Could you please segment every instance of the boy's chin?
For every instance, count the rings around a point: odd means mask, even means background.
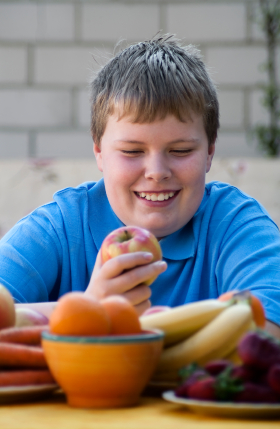
[[[171,234],[177,230],[179,228],[174,227],[174,228],[163,227],[161,228],[150,226],[144,226],[142,227],[148,230],[155,235],[155,237],[159,240]]]

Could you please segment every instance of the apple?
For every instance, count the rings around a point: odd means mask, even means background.
[[[162,259],[162,253],[160,245],[156,237],[148,230],[134,226],[126,226],[117,229],[110,233],[104,240],[101,247],[101,258],[103,263],[117,256],[128,253],[138,252],[138,251],[151,253],[153,256],[152,262],[157,261]],[[151,278],[144,283],[149,286],[156,278]]]
[[[145,311],[142,315],[142,316],[146,316],[152,314],[165,311],[171,310],[171,307],[167,306],[162,306],[158,305],[160,306],[153,306],[146,310]]]
[[[16,327],[29,326],[42,325],[46,325],[49,323],[49,319],[46,316],[39,312],[35,310],[29,308],[25,308],[24,307],[20,308],[16,308],[15,325]]]
[[[4,285],[0,284],[0,329],[14,326],[15,322],[15,306],[13,298],[11,294],[8,290]]]

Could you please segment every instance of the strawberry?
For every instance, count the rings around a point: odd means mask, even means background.
[[[251,381],[255,381],[258,375],[257,375],[255,370],[252,368],[245,365],[239,365],[233,367],[230,374],[232,378],[238,379],[242,381],[243,382]]]
[[[197,381],[209,376],[209,374],[202,368],[197,365],[198,364],[193,363],[186,367],[182,368],[179,372],[180,377],[184,380],[183,381],[181,385],[179,385],[175,391],[175,395],[181,397],[188,397],[189,395],[189,387]]]
[[[267,380],[268,384],[274,392],[275,392],[280,395],[280,364],[274,364],[269,370],[267,376]]]
[[[189,389],[192,385],[198,381],[208,377],[208,375],[205,371],[201,370],[197,370],[185,380],[182,384],[177,387],[175,391],[175,395],[181,397],[189,397]]]
[[[239,379],[231,377],[232,366],[228,366],[225,370],[215,377],[212,375],[207,376],[192,383],[188,388],[188,396],[189,398],[205,400],[216,400],[227,401],[232,399],[236,393],[240,392],[243,389],[241,381]]]
[[[260,331],[261,332],[250,332],[245,335],[241,340],[238,345],[238,353],[243,363],[248,366],[262,370],[266,370],[272,365],[276,363],[280,363],[280,347],[276,339],[269,336],[264,332]]]
[[[209,374],[214,376],[218,375],[224,371],[227,367],[232,366],[232,365],[231,361],[219,359],[221,360],[216,360],[208,362],[204,367],[204,368]]]
[[[188,390],[188,397],[192,399],[207,400],[214,401],[216,398],[215,381],[216,381],[214,377],[213,376],[209,376],[207,377],[197,381],[190,386]]]
[[[244,382],[242,391],[236,394],[234,398],[234,402],[243,403],[278,403],[278,396],[270,387],[250,382]]]

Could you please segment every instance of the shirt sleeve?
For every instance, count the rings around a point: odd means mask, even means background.
[[[13,296],[15,301],[19,303],[34,302],[46,302],[50,300],[59,281],[61,273],[62,256],[61,245],[55,226],[58,223],[61,216],[58,208],[55,203],[51,203],[43,206],[21,220],[4,236],[0,242],[0,283],[7,287]]]
[[[279,229],[269,217],[265,213],[258,209],[249,213],[246,208],[240,210],[232,223],[228,226],[219,250],[219,256],[216,268],[216,275],[219,295],[228,291],[235,290],[249,290],[260,299],[264,306],[267,319],[279,325],[280,325],[280,238]]]

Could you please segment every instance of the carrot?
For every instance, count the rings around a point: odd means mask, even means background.
[[[25,344],[30,345],[39,345],[41,342],[41,333],[49,329],[49,325],[32,326],[14,327],[7,328],[0,330],[0,342]]]
[[[251,306],[253,314],[253,317],[255,322],[258,327],[263,328],[265,327],[266,320],[265,311],[263,306],[261,302],[256,296],[252,295],[251,296]]]
[[[42,370],[32,369],[30,370],[3,371],[0,372],[0,387],[9,386],[19,386],[45,384],[51,384],[56,383],[51,374],[49,370]]]
[[[31,346],[18,344],[4,343],[0,343],[0,366],[9,367],[47,367],[47,365],[42,347]]]

